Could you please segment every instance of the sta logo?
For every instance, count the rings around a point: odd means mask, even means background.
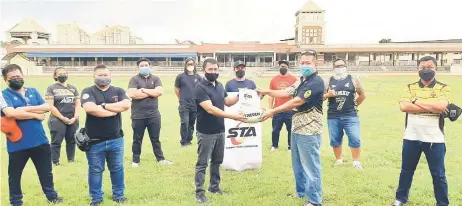
[[[246,100],[254,98],[251,96],[253,95],[248,94],[244,94],[244,99]]]
[[[64,97],[60,103],[74,103],[74,98],[76,97],[65,97],[65,99]]]
[[[228,131],[229,135],[226,137],[231,139],[231,143],[234,145],[239,145],[245,142],[248,138],[252,137],[256,137],[256,131],[255,127],[238,127],[239,125],[238,126],[234,128],[230,128]]]

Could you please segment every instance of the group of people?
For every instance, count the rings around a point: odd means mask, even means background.
[[[232,106],[239,101],[238,96],[228,96],[227,92],[237,92],[240,88],[255,89],[262,97],[268,94],[270,108],[266,109],[262,121],[272,118],[272,150],[278,149],[280,130],[286,124],[295,180],[296,198],[307,198],[306,205],[322,205],[322,191],[320,151],[323,115],[323,101],[328,101],[327,115],[330,144],[333,148],[336,166],[342,164],[342,140],[345,132],[348,137],[353,159],[353,167],[364,170],[359,160],[361,143],[358,107],[366,97],[359,79],[348,74],[346,61],[339,59],[335,61],[333,67],[334,75],[327,80],[323,80],[317,73],[317,53],[313,49],[302,53],[299,60],[300,80],[288,73],[289,61],[279,61],[280,74],[273,78],[268,89],[259,89],[253,81],[245,78],[246,67],[244,62],[238,60],[234,65],[235,77],[224,86],[218,81],[219,73],[218,61],[207,58],[202,65],[203,77],[199,76],[194,58],[185,59],[184,73],[177,75],[174,86],[179,103],[180,129],[180,146],[189,147],[193,138],[195,123],[198,146],[198,156],[195,172],[196,200],[200,203],[208,203],[204,188],[206,170],[210,161],[210,184],[207,191],[216,194],[225,194],[220,187],[220,166],[223,162],[225,143],[225,118],[245,122],[246,118],[241,114],[224,112],[224,106]],[[17,125],[20,135],[2,124],[2,132],[6,133],[9,158],[8,168],[10,204],[16,206],[22,205],[21,174],[30,157],[36,168],[44,192],[50,204],[64,201],[54,190],[52,164],[59,165],[61,144],[65,139],[67,160],[73,163],[75,156],[75,134],[79,127],[79,107],[86,112],[85,131],[91,141],[91,148],[86,153],[89,171],[88,176],[89,192],[92,199],[91,205],[96,206],[103,202],[102,177],[106,161],[111,175],[113,200],[117,203],[126,203],[123,159],[124,155],[124,145],[121,113],[131,108],[133,136],[132,153],[132,167],[139,167],[143,136],[147,127],[156,160],[161,164],[173,164],[163,156],[160,140],[161,116],[158,107],[158,98],[165,92],[160,78],[152,74],[150,60],[142,58],[137,63],[140,72],[129,80],[128,91],[111,85],[111,72],[104,64],[94,67],[94,85],[83,89],[80,95],[77,88],[67,82],[68,74],[64,68],[57,68],[53,75],[55,83],[49,86],[43,98],[36,89],[24,86],[24,79],[21,67],[11,64],[2,69],[2,76],[9,86],[2,93],[1,101],[2,121]],[[445,149],[443,127],[448,111],[450,87],[435,80],[436,60],[431,57],[424,57],[419,62],[420,81],[408,85],[400,104],[401,111],[406,112],[406,128],[403,143],[402,169],[394,206],[400,206],[407,202],[413,174],[422,151],[426,154],[433,180],[437,205],[448,205],[447,182],[445,176],[444,157]],[[51,147],[41,124],[47,112],[52,112],[48,121],[51,138]],[[460,116],[460,107],[456,112]]]

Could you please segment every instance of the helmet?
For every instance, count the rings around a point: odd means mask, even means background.
[[[91,146],[90,144],[91,140],[87,135],[86,133],[86,129],[84,128],[79,128],[81,129],[77,130],[74,136],[75,138],[77,147],[82,151],[85,152],[89,150]]]

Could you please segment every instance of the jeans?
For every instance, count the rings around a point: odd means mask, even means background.
[[[180,133],[181,137],[180,144],[185,145],[191,142],[193,138],[194,127],[196,119],[197,113],[197,105],[188,103],[184,103],[182,102],[179,107],[179,113],[181,121]]]
[[[55,117],[50,117],[48,124],[50,130],[51,138],[51,157],[53,163],[59,163],[60,158],[61,144],[65,138],[66,144],[66,152],[68,161],[73,161],[75,157],[75,151],[76,145],[74,136],[79,126],[79,121],[77,120],[73,125],[68,125],[63,122]]]
[[[58,195],[54,188],[52,169],[51,156],[51,150],[49,144],[43,144],[36,147],[30,148],[9,153],[8,174],[9,192],[10,200],[10,204],[21,204],[24,202],[22,200],[23,196],[21,188],[21,177],[25,166],[30,158],[32,161],[36,169],[42,189],[46,196],[49,201],[54,200]]]
[[[411,186],[414,174],[422,152],[425,154],[433,181],[434,195],[438,206],[444,206],[449,205],[448,194],[448,186],[446,178],[444,161],[446,150],[445,143],[429,143],[417,141],[403,140],[402,157],[402,166],[399,181],[399,185],[396,194],[396,199],[404,203],[408,202],[409,193]]]
[[[291,147],[292,163],[295,179],[296,188],[296,192],[299,197],[307,197],[309,202],[312,204],[322,204],[322,188],[321,175],[322,171],[321,168],[320,155],[321,135],[309,135],[309,136],[292,133]]]
[[[338,147],[342,145],[344,132],[344,130],[348,138],[349,143],[349,147],[354,148],[360,148],[361,144],[360,139],[360,124],[359,117],[355,116],[347,116],[341,117],[336,118],[328,119],[328,127],[330,139],[330,145],[333,147]]]
[[[196,190],[196,194],[205,193],[203,187],[205,180],[206,168],[207,170],[209,159],[211,164],[210,169],[210,181],[209,190],[214,191],[219,190],[220,178],[220,165],[222,164],[224,156],[225,138],[225,133],[211,134],[202,134],[197,131],[198,147],[198,159],[196,164],[195,179]]]
[[[124,191],[125,187],[124,182],[124,169],[123,165],[124,149],[124,141],[123,137],[119,138],[108,140],[92,145],[89,151],[86,152],[88,162],[89,170],[88,180],[89,184],[89,192],[93,202],[99,202],[103,200],[102,181],[102,175],[105,169],[105,162],[107,161],[108,168],[110,172],[110,175],[112,186],[113,199],[119,199],[124,197]]]
[[[292,121],[293,111],[289,111],[285,112],[279,113],[273,116],[272,121],[272,147],[278,148],[278,147],[280,132],[282,128],[283,124],[285,124],[287,132],[288,132],[288,149],[292,148],[291,147],[291,133]]]
[[[143,138],[144,137],[144,133],[147,128],[151,143],[153,148],[153,152],[157,160],[158,161],[165,160],[161,146],[160,138],[161,120],[160,114],[158,117],[149,118],[145,119],[132,119],[133,137],[132,151],[133,153],[133,162],[138,163],[140,162],[140,158]]]

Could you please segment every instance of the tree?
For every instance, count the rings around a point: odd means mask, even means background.
[[[390,39],[386,39],[384,38],[380,40],[379,43],[392,43],[392,40]]]

